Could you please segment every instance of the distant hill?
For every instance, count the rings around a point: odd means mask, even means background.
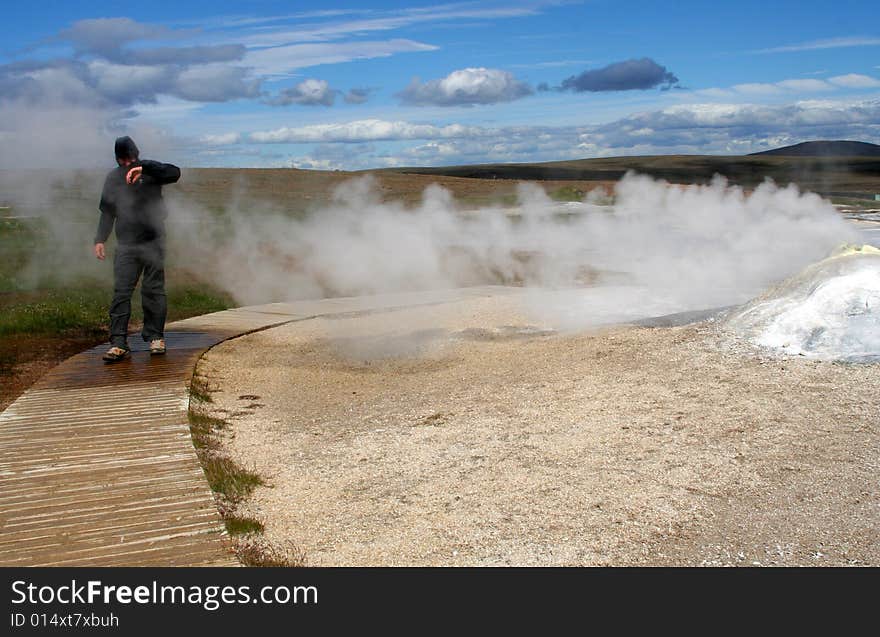
[[[770,178],[780,185],[794,183],[805,189],[831,196],[856,196],[862,193],[872,199],[875,193],[880,193],[880,154],[872,156],[788,156],[763,153],[759,155],[721,156],[682,155],[613,157],[526,164],[492,164],[434,167],[404,167],[374,171],[492,180],[567,181],[618,181],[630,170],[679,184],[707,183],[717,174],[725,176],[732,183],[751,188]],[[869,143],[863,146],[880,148]]]
[[[764,155],[798,157],[880,157],[880,145],[870,143],[855,141],[835,140],[837,141],[811,141],[761,152],[754,153],[750,155]]]

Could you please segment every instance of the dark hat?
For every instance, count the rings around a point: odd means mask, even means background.
[[[118,159],[137,159],[139,156],[139,150],[134,141],[128,136],[124,136],[116,139],[115,144],[115,157]]]

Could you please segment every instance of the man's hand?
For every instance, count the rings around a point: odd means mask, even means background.
[[[126,177],[126,182],[130,185],[135,183],[141,178],[143,169],[142,166],[137,166],[132,168],[127,172]]]
[[[96,243],[94,246],[94,253],[96,258],[103,261],[106,255],[105,252],[105,243]]]

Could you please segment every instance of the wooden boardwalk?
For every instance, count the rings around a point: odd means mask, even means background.
[[[478,288],[268,304],[218,312],[169,324],[166,331],[167,355],[152,358],[138,335],[130,339],[133,351],[131,359],[107,366],[100,358],[106,344],[76,355],[56,367],[0,414],[0,566],[226,566],[238,564],[226,541],[223,525],[192,444],[187,417],[189,398],[188,387],[197,359],[208,348],[228,338],[293,321],[316,317],[449,302],[467,298],[515,293],[518,289],[490,286]]]

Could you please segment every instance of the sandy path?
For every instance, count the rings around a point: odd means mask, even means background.
[[[533,321],[519,314],[513,299],[493,298],[359,316],[298,322],[225,343],[207,354],[198,368],[215,386],[214,410],[234,423],[224,448],[270,480],[241,510],[264,521],[269,541],[294,544],[305,552],[307,565],[849,564],[880,564],[880,491],[876,482],[880,449],[880,367],[766,359],[723,345],[711,324],[672,328],[618,328],[582,335],[543,334]]]

